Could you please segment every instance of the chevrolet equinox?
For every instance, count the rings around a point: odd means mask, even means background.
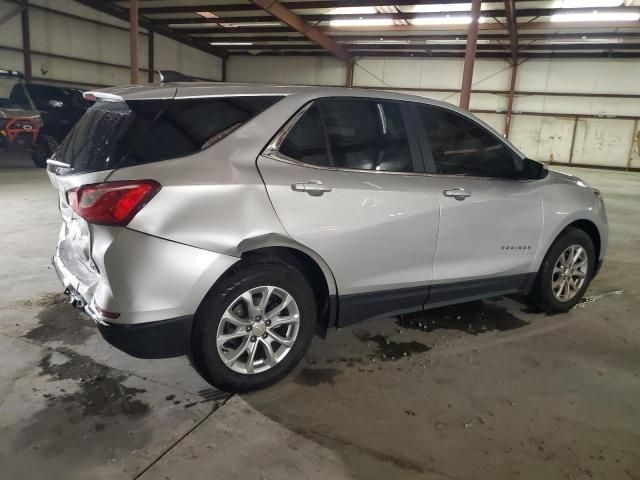
[[[214,386],[230,391],[248,391],[269,386],[286,376],[302,358],[314,335],[374,317],[385,317],[517,292],[546,312],[566,312],[578,302],[601,265],[607,242],[607,221],[600,193],[575,177],[553,171],[521,154],[511,143],[473,115],[447,104],[426,98],[370,90],[207,83],[169,83],[157,85],[119,87],[84,94],[94,102],[48,163],[48,175],[57,189],[63,222],[53,263],[69,299],[91,317],[106,340],[131,355],[147,359],[188,354],[197,371]]]

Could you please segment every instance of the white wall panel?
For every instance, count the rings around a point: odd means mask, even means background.
[[[227,71],[227,81],[234,82],[267,83],[305,85],[327,85],[331,86],[344,85],[346,80],[346,68],[344,62],[330,57],[265,57],[233,56],[228,60]]]
[[[108,26],[113,25],[128,28],[128,23],[79,4],[70,0],[31,0],[30,19],[31,47],[33,51],[42,52],[118,65],[114,66],[99,65],[88,62],[63,59],[36,54],[32,55],[33,74],[37,81],[50,80],[59,80],[82,85],[115,85],[129,83],[129,31]],[[155,68],[177,70],[188,75],[211,79],[221,79],[221,59],[162,36],[155,35]],[[19,15],[0,27],[0,67],[12,68],[24,71],[22,53],[3,50],[2,46],[22,48],[22,33]],[[148,68],[148,37],[141,28],[138,47],[139,66],[143,69]],[[0,16],[14,9],[16,5],[5,0],[0,0]],[[81,17],[75,18],[36,8],[40,6]],[[141,71],[139,75],[140,82],[147,82],[147,73]],[[109,25],[100,25],[82,19],[99,21]]]
[[[546,162],[569,163],[574,120],[571,119],[549,117],[521,116],[516,115],[512,117],[510,140],[524,153],[531,158]]]
[[[577,163],[593,165],[601,165],[619,167],[626,167],[635,122],[628,120],[580,119],[577,126],[573,158],[573,163]]]

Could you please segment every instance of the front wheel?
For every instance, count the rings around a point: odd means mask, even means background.
[[[568,228],[554,243],[547,254],[540,268],[534,287],[530,296],[531,301],[548,313],[558,313],[568,311],[578,303],[586,291],[593,276],[596,263],[596,256],[593,242],[588,234],[582,230],[574,228]]]
[[[317,310],[314,294],[306,279],[298,269],[279,260],[269,259],[249,259],[242,261],[210,291],[196,314],[192,339],[192,359],[195,367],[209,383],[223,390],[233,392],[244,392],[267,387],[282,379],[299,363],[311,342],[315,329]]]

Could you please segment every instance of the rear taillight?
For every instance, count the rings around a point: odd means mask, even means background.
[[[89,223],[108,225],[126,226],[132,219],[151,199],[160,190],[161,185],[153,180],[137,180],[135,181],[118,181],[86,185],[67,190],[67,198],[70,205],[75,212]]]

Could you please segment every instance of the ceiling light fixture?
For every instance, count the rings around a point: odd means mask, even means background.
[[[608,7],[616,7],[622,5],[624,2],[624,0],[559,0],[553,3],[552,8],[585,8]]]
[[[335,27],[357,27],[380,26],[388,26],[393,25],[393,19],[385,18],[381,18],[377,19],[357,19],[335,20],[330,20],[330,26]]]
[[[416,25],[460,25],[467,24],[471,23],[471,16],[451,16],[448,15],[440,17],[418,17],[410,20],[411,24]],[[483,17],[479,17],[478,22],[483,23],[485,19]]]
[[[449,12],[467,12],[471,10],[471,3],[460,3],[458,4],[437,4],[417,5],[411,8],[411,12],[418,13],[426,13]]]
[[[220,18],[212,12],[206,11],[201,11],[199,12],[195,12],[196,14],[205,18]]]
[[[282,23],[278,22],[274,22],[272,21],[270,22],[238,22],[225,24],[230,27],[267,27],[282,26]]]
[[[328,13],[331,15],[340,15],[345,14],[343,15],[362,14],[373,14],[377,13],[376,7],[370,6],[364,6],[362,7],[339,7],[331,9]]]
[[[585,22],[602,21],[606,22],[625,21],[636,21],[640,20],[640,12],[599,12],[596,10],[590,13],[567,13],[569,12],[558,13],[551,16],[551,22]]]
[[[251,42],[209,42],[210,45],[215,46],[242,46],[253,45],[253,43]]]

